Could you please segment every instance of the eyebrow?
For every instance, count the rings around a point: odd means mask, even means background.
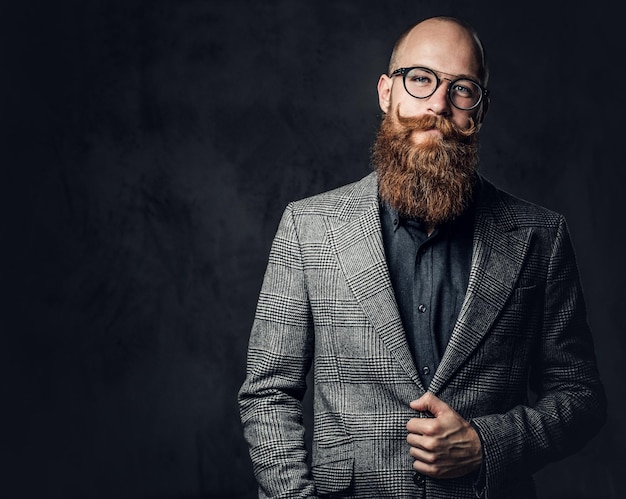
[[[406,67],[420,67],[428,69],[436,73],[452,77],[455,79],[464,78],[472,80],[479,81],[479,77],[472,75],[463,73],[461,74],[453,74],[441,71],[424,65],[418,64],[414,64]]]

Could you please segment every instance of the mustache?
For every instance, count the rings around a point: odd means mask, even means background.
[[[421,131],[436,130],[441,133],[444,139],[456,141],[463,143],[469,143],[478,131],[478,128],[473,118],[470,118],[470,126],[466,129],[461,128],[449,118],[439,115],[425,115],[417,117],[401,116],[398,106],[395,112],[397,121],[404,129],[407,138],[415,131]]]

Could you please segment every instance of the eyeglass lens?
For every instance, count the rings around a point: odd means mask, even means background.
[[[436,90],[438,85],[438,79],[435,73],[425,68],[413,68],[404,74],[404,81],[405,87],[408,93],[417,98],[426,98],[433,94]],[[450,83],[449,95],[452,102],[455,106],[461,109],[471,109],[478,103],[482,95],[482,90],[476,83],[470,80],[461,78],[454,80]]]

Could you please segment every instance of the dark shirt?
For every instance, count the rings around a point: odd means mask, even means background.
[[[385,254],[399,311],[415,363],[425,388],[430,384],[448,343],[466,293],[471,262],[474,215],[472,207],[455,221],[438,226],[429,237],[426,229],[420,221],[399,216],[397,212],[382,202],[380,213]]]

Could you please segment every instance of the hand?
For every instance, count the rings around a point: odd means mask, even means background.
[[[456,478],[467,474],[478,469],[482,460],[482,448],[479,437],[475,429],[452,408],[433,394],[428,392],[417,400],[411,402],[410,407],[416,411],[432,413],[432,418],[411,418],[406,426],[408,432],[407,441],[410,446],[410,454],[415,459],[413,468],[421,474],[440,479]]]

